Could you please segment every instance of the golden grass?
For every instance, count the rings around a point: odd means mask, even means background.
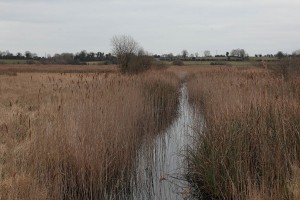
[[[0,135],[1,139],[0,148],[0,199],[103,199],[116,198],[116,194],[122,192],[135,163],[135,157],[143,137],[159,133],[176,115],[176,108],[178,104],[178,95],[179,79],[172,73],[164,71],[157,72],[153,71],[142,74],[131,76],[123,76],[117,73],[104,74],[94,73],[87,74],[29,73],[19,73],[15,76],[0,75]]]
[[[205,124],[203,132],[199,128],[196,136],[197,144],[189,153],[188,157],[189,163],[189,178],[204,196],[229,199],[297,199],[299,190],[300,145],[300,80],[296,77],[288,81],[284,80],[265,69],[253,68],[231,68],[227,67],[221,68],[203,67],[191,78],[188,85],[191,102],[201,110],[205,117]]]

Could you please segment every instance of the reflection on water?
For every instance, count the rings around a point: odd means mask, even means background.
[[[157,136],[156,137],[151,144],[150,140],[144,142],[138,154],[136,171],[134,171],[133,179],[131,182],[131,195],[125,199],[132,199],[136,200],[145,199],[155,199],[159,200],[164,199],[164,200],[173,199],[171,200],[180,199],[188,199],[190,190],[189,184],[184,179],[185,169],[183,154],[188,145],[191,145],[192,141],[191,142],[192,127],[195,116],[194,115],[194,111],[188,102],[188,97],[187,88],[184,83],[181,88],[180,103],[178,110],[178,117],[164,133]]]

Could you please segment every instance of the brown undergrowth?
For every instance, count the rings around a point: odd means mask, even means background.
[[[117,194],[124,191],[131,171],[134,166],[134,162],[142,137],[159,133],[176,115],[176,109],[178,105],[178,95],[179,81],[177,77],[166,71],[152,71],[138,75],[124,76],[116,73],[110,74],[74,74],[19,73],[15,76],[0,75],[0,138],[0,199],[107,199],[116,198]]]
[[[191,102],[201,110],[205,117],[205,124],[202,131],[200,127],[196,128],[196,145],[188,152],[189,171],[188,176],[201,196],[214,199],[299,199],[300,147],[300,81],[299,77],[287,80],[276,75],[266,69],[252,68],[243,69],[239,68],[212,68],[204,67],[191,78],[188,85]]]

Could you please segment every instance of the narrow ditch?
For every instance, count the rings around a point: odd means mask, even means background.
[[[137,156],[136,164],[137,168],[134,172],[134,178],[131,182],[130,190],[132,191],[128,199],[138,200],[143,199],[159,200],[164,199],[164,200],[187,199],[190,194],[190,188],[189,183],[185,181],[184,174],[185,174],[184,153],[188,145],[192,144],[192,128],[195,117],[195,113],[193,108],[188,101],[188,93],[186,83],[183,83],[180,89],[181,93],[179,97],[180,103],[178,109],[178,118],[168,127],[164,133],[158,135],[154,138],[153,142],[145,141]]]

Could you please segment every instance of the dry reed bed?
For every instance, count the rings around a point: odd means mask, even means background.
[[[7,64],[1,65],[0,63],[0,75],[5,75],[16,76],[18,72],[19,73],[72,73],[113,73],[117,72],[117,66],[115,65],[70,65],[48,64],[44,65],[38,64]]]
[[[187,158],[189,162],[189,172],[188,177],[204,197],[227,199],[299,199],[300,149],[300,79],[296,78],[286,81],[274,75],[269,70],[254,68],[243,69],[233,68],[209,68],[201,69],[195,76],[191,78],[188,85],[191,102],[203,112],[205,117],[205,126],[202,132],[199,127],[196,136],[196,144],[189,152]]]
[[[116,198],[116,194],[122,191],[135,164],[134,160],[142,138],[147,135],[156,134],[176,115],[176,108],[178,104],[178,92],[179,80],[173,75],[163,71],[131,76],[124,76],[117,74],[35,74],[26,73],[15,76],[0,76],[0,107],[2,115],[0,117],[0,134],[1,138],[0,149],[0,199],[105,199]]]

